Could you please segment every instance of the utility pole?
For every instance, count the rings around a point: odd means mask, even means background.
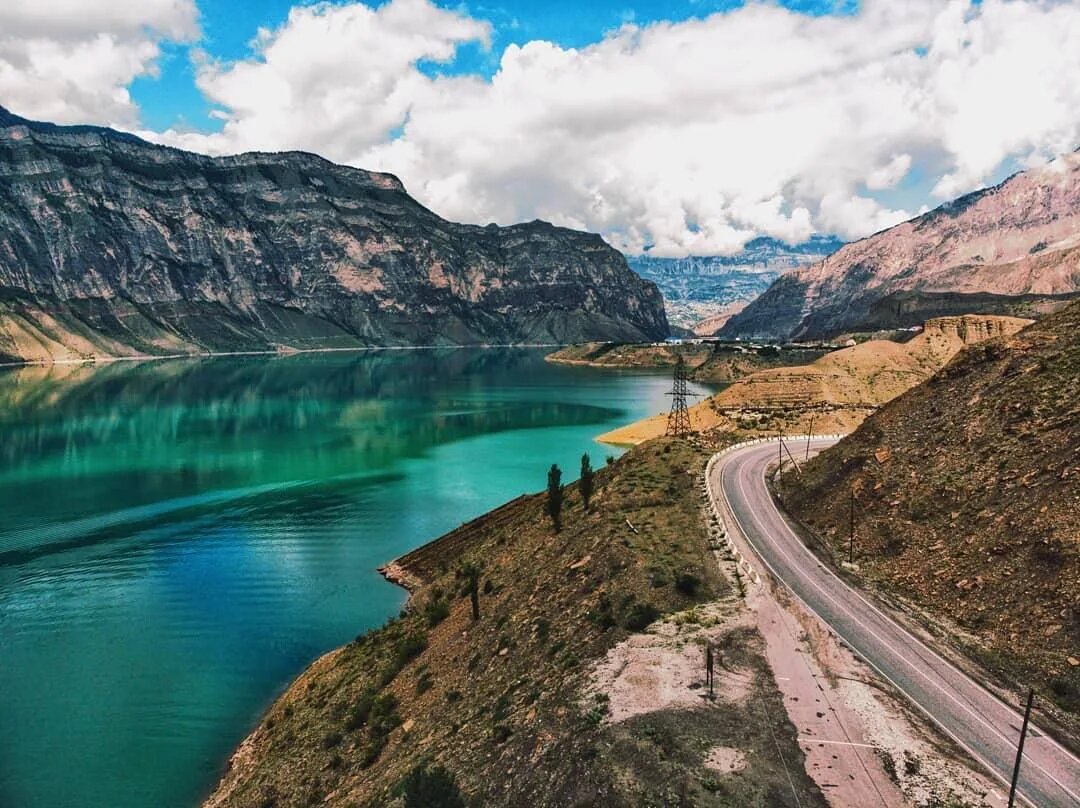
[[[807,439],[806,450],[806,461],[810,460],[809,459],[810,445],[813,433],[813,426],[815,413],[811,412],[810,422]]]
[[[1030,715],[1032,707],[1034,692],[1033,688],[1029,688],[1029,692],[1020,736],[1014,768],[1008,802],[1008,808],[1013,808],[1014,804],[1021,764],[1025,740],[1028,728]]]
[[[673,389],[667,394],[673,398],[667,422],[666,436],[683,437],[690,434],[692,430],[687,404],[687,383],[689,376],[689,371],[681,353],[677,359],[673,374]]]
[[[778,431],[778,461],[779,459],[778,473],[779,477],[778,488],[782,488],[783,478],[783,438],[782,427]]]
[[[853,484],[850,493],[849,529],[849,556],[848,563],[853,564],[853,549],[855,526],[855,489]]]

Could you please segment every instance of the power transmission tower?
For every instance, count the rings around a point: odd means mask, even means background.
[[[691,433],[691,425],[687,405],[687,384],[689,373],[683,358],[680,354],[677,360],[673,375],[673,389],[668,393],[673,399],[667,423],[666,436],[682,437]]]

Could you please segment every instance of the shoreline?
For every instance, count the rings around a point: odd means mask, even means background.
[[[252,356],[269,356],[286,357],[303,354],[338,353],[356,353],[386,351],[411,351],[445,349],[475,349],[512,348],[535,349],[562,348],[568,345],[560,343],[471,343],[467,344],[380,346],[366,346],[277,350],[258,350],[164,354],[160,355],[144,354],[125,356],[97,356],[87,359],[28,360],[0,363],[0,368],[36,367],[108,364],[122,362],[143,362],[189,359],[203,359]]]

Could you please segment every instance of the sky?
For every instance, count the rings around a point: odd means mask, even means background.
[[[1080,0],[576,0],[482,0],[465,3],[395,0],[378,3],[276,0],[3,0],[0,4],[0,104],[25,117],[64,123],[95,123],[132,131],[150,140],[210,154],[301,149],[349,165],[397,174],[415,197],[449,220],[503,224],[536,218],[601,233],[620,250],[670,256],[732,254],[758,234],[796,243],[817,232],[857,239],[1080,145]]]

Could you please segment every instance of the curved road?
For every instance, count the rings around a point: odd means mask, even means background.
[[[708,484],[719,507],[727,512],[726,521],[773,574],[869,664],[927,714],[947,734],[1004,783],[1003,792],[1007,793],[1014,763],[1022,716],[961,672],[828,569],[806,548],[775,504],[765,485],[766,469],[777,460],[778,448],[775,441],[731,450],[712,464]],[[1021,799],[1037,808],[1075,808],[1080,805],[1080,760],[1032,725],[1026,739],[1019,789]],[[798,458],[805,449],[805,440],[792,439],[787,445]],[[811,446],[818,451],[834,443],[835,439],[815,440]]]

